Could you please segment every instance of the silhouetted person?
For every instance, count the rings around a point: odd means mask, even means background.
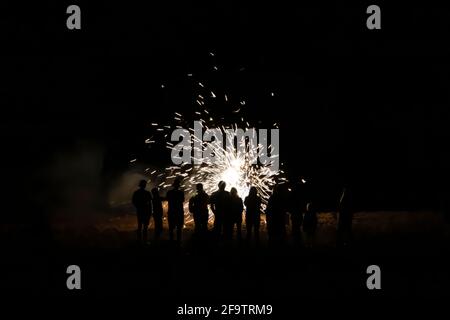
[[[287,206],[286,201],[282,188],[278,185],[274,187],[272,195],[270,196],[266,210],[266,216],[269,238],[269,240],[278,242],[284,240],[285,231]]]
[[[152,197],[149,191],[145,190],[147,183],[144,179],[139,182],[139,189],[134,192],[132,198],[132,203],[136,209],[138,224],[138,228],[137,233],[138,241],[146,243],[148,238],[148,227],[152,210]]]
[[[344,187],[339,201],[338,214],[337,242],[338,246],[346,245],[352,242],[353,235],[352,234],[353,207],[352,198],[349,187]]]
[[[214,231],[218,237],[223,234],[224,222],[225,215],[229,214],[230,202],[230,195],[228,191],[225,191],[226,183],[222,181],[218,183],[219,190],[215,192],[211,195],[210,200],[211,208],[213,212],[215,217],[214,222]]]
[[[163,212],[162,197],[160,196],[158,188],[153,188],[151,192],[152,194],[153,216],[155,227],[155,240],[159,240],[160,237],[162,232],[163,226]]]
[[[259,241],[260,216],[261,208],[261,199],[258,195],[256,187],[251,187],[248,195],[245,199],[244,203],[246,208],[246,223],[247,235],[245,239],[250,240],[252,236],[252,231],[254,231],[255,239],[257,241]]]
[[[303,221],[303,215],[306,209],[306,203],[305,190],[301,187],[304,185],[296,185],[293,190],[290,196],[290,208],[289,210],[291,217],[292,236],[295,243],[300,244],[302,243],[302,236],[301,229]]]
[[[234,227],[236,224],[237,235],[237,239],[240,241],[242,238],[241,227],[242,229],[242,221],[243,203],[242,199],[238,196],[237,189],[233,187],[230,191],[230,208],[224,219],[224,225],[226,233],[226,238],[231,240],[232,236]]]
[[[176,178],[173,184],[173,189],[167,192],[168,210],[169,236],[171,242],[174,238],[174,229],[176,229],[177,243],[181,241],[182,230],[184,226],[184,207],[183,209],[184,201],[184,192],[180,190],[180,178]]]
[[[318,221],[317,217],[317,213],[315,208],[312,202],[311,202],[307,204],[306,208],[306,212],[304,216],[303,225],[303,231],[305,232],[306,240],[306,242],[305,240],[307,246],[312,246],[314,245],[315,235],[317,228]]]
[[[196,185],[197,194],[190,199],[189,204],[189,210],[193,215],[195,226],[195,233],[205,234],[208,229],[208,220],[209,216],[208,209],[209,197],[207,193],[203,190],[203,184],[200,183]]]

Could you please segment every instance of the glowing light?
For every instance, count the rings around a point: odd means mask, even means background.
[[[225,181],[229,187],[237,187],[239,182],[240,174],[239,169],[237,169],[233,167],[230,167],[224,171],[222,175],[221,180]]]
[[[195,159],[202,165],[183,164],[179,166],[171,166],[159,171],[152,171],[150,175],[155,184],[163,188],[168,188],[176,177],[182,177],[182,184],[187,200],[195,193],[196,183],[202,183],[206,192],[210,194],[216,191],[221,180],[227,183],[226,190],[230,191],[232,187],[236,188],[240,197],[244,198],[248,195],[250,187],[255,186],[262,199],[264,210],[268,199],[277,180],[282,181],[286,179],[279,176],[283,174],[282,170],[275,170],[268,164],[251,164],[249,158],[260,153],[260,145],[252,147],[246,143],[244,138],[236,143],[243,145],[247,148],[245,153],[238,153],[233,150],[229,150],[218,144],[209,142],[199,141],[197,137],[193,136],[194,141],[193,154],[201,154],[205,147],[210,148],[216,159],[212,162],[207,159]],[[206,83],[197,81],[199,92],[192,101],[197,108],[190,117],[177,112],[171,120],[179,123],[183,119],[187,124],[191,120],[198,119],[206,129],[211,128],[219,128],[224,132],[229,128],[239,128],[238,123],[224,123],[224,117],[219,116],[214,118],[209,115],[208,107],[210,103],[217,103],[217,94],[207,88]],[[238,106],[228,95],[224,93],[225,101],[233,114],[238,114],[245,129],[251,128],[251,124],[240,114],[241,110],[246,104],[246,100],[240,99]],[[170,137],[173,125],[163,125],[152,122],[153,130],[163,131],[164,138]],[[186,224],[192,221],[185,202]],[[169,141],[165,141],[168,149],[172,150],[175,146]],[[151,137],[145,143],[154,143],[157,137]],[[216,122],[217,118],[222,119],[221,123]],[[187,128],[192,132],[193,128]],[[302,178],[303,183],[307,182]],[[270,151],[271,146],[267,146]]]

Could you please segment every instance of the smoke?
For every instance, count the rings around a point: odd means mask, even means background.
[[[101,146],[95,143],[83,141],[79,141],[73,145],[56,153],[48,164],[45,174],[48,179],[47,188],[42,193],[42,199],[46,204],[50,213],[52,221],[69,220],[73,223],[86,223],[97,217],[104,201],[102,189],[102,171],[104,150]]]
[[[88,141],[79,141],[53,154],[53,156],[41,173],[46,183],[39,191],[39,201],[49,214],[50,223],[54,226],[81,227],[85,226],[96,227],[109,223],[116,217],[135,213],[131,201],[132,194],[137,188],[140,180],[148,180],[147,191],[158,185],[159,180],[150,181],[148,172],[154,171],[156,168],[147,168],[139,164],[126,162],[121,159],[113,159],[116,166],[105,170],[106,150],[102,144]]]
[[[132,194],[137,188],[138,184],[140,180],[144,180],[148,181],[148,177],[141,173],[142,172],[127,171],[114,181],[108,193],[108,203],[111,208],[125,207],[130,205],[130,199]],[[149,181],[147,186],[147,190],[150,190],[154,185]]]

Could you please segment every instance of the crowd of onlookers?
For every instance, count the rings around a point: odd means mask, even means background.
[[[200,235],[207,234],[210,208],[214,216],[213,232],[217,237],[226,240],[231,240],[236,229],[236,239],[243,240],[242,230],[243,216],[245,211],[246,241],[252,240],[259,241],[261,221],[261,215],[265,207],[266,224],[269,241],[274,243],[281,242],[285,239],[289,219],[293,240],[308,246],[313,245],[318,222],[316,206],[312,201],[308,201],[302,192],[298,190],[290,191],[282,185],[275,185],[272,193],[265,206],[256,187],[251,187],[247,196],[243,199],[239,196],[236,188],[232,187],[230,191],[226,191],[226,183],[222,181],[218,184],[218,190],[209,195],[204,191],[202,183],[196,184],[196,194],[189,199],[189,211],[193,216],[195,227],[195,233]],[[170,240],[181,241],[185,215],[184,209],[185,197],[184,191],[180,189],[180,180],[176,179],[173,184],[172,189],[168,191],[164,199],[156,187],[150,192],[145,189],[147,184],[145,180],[140,181],[138,190],[133,193],[132,202],[136,209],[138,222],[138,240],[148,242],[148,228],[151,216],[154,221],[155,239],[160,239],[163,227],[163,200],[167,200],[168,206],[167,214]],[[349,190],[344,188],[338,203],[338,217],[337,240],[339,246],[351,242],[352,232],[352,213],[350,201]]]

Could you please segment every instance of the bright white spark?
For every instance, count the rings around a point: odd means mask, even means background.
[[[235,149],[230,150],[219,144],[201,141],[194,135],[194,142],[201,142],[194,145],[194,154],[201,154],[204,148],[208,146],[215,156],[215,162],[204,158],[197,159],[202,165],[184,164],[180,166],[171,166],[165,169],[151,172],[159,186],[165,188],[169,187],[176,177],[181,177],[187,200],[195,193],[196,183],[202,183],[206,192],[210,195],[217,190],[219,181],[225,181],[227,185],[226,189],[236,188],[240,197],[244,198],[248,195],[250,187],[255,186],[263,201],[263,210],[266,205],[276,181],[282,181],[283,172],[272,168],[269,163],[265,165],[250,164],[250,159],[259,154],[261,145],[254,146],[246,145],[246,153],[237,153]],[[219,127],[225,132],[225,128],[222,123],[218,125],[210,115],[207,106],[209,100],[199,93],[194,101],[203,108],[194,112],[197,116],[207,115],[199,119],[205,129]],[[164,131],[164,139],[169,137],[172,126],[152,123],[153,128],[157,131]],[[237,110],[230,103],[229,97],[225,94],[225,101],[229,103],[233,113],[239,113],[242,106],[246,105],[245,100],[241,100]],[[172,120],[190,119],[177,112]],[[171,149],[175,147],[172,143],[166,140],[166,148]],[[250,124],[242,117],[240,122],[249,128]],[[238,128],[238,123],[228,124],[227,128]],[[146,143],[154,143],[153,139],[146,139]],[[203,83],[197,82],[201,88],[206,88]],[[215,98],[216,94],[210,90],[211,97]],[[187,217],[186,223],[192,221],[191,217]],[[239,142],[244,147],[245,139]],[[189,128],[189,132],[193,133],[193,129]],[[202,148],[201,151],[195,148]],[[272,150],[269,145],[268,150]]]

